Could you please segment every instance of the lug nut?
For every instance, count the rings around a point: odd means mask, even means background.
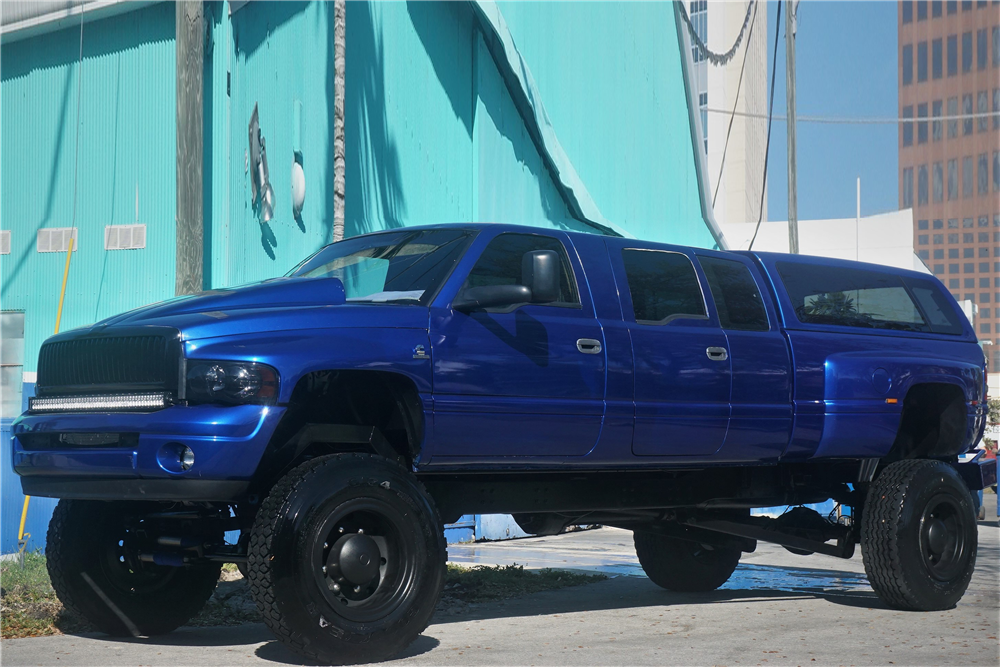
[[[355,594],[356,593],[360,593],[361,589],[362,588],[358,585],[359,586],[355,586],[353,590]]]
[[[332,589],[335,593],[339,593],[341,589],[340,585],[336,583],[334,583],[332,587]]]
[[[344,533],[344,528],[342,527],[338,527],[338,533]]]
[[[327,568],[325,565],[321,567],[323,573],[326,574],[327,572]]]
[[[364,530],[362,529],[358,529],[357,533],[360,535],[362,535],[364,534]]]

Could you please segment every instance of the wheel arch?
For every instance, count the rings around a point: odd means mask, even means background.
[[[405,374],[390,371],[347,369],[323,369],[308,372],[299,377],[292,391],[288,409],[268,443],[254,476],[254,487],[258,490],[266,490],[287,471],[305,460],[338,452],[368,452],[396,460],[411,467],[420,454],[424,439],[425,425],[423,401],[414,381]]]
[[[905,459],[936,458],[958,455],[966,447],[970,428],[965,384],[956,378],[939,377],[932,380],[920,379],[909,385],[904,396],[900,420],[895,439],[885,458],[887,462]]]

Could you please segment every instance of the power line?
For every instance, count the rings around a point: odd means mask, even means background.
[[[1000,118],[1000,111],[990,111],[956,115],[925,117],[838,117],[834,116],[796,115],[796,121],[826,124],[909,124],[966,120],[974,120],[984,118]],[[715,108],[706,108],[707,113],[727,114],[756,119],[772,119],[782,121],[787,121],[787,115],[775,115]]]
[[[750,0],[745,18],[739,33],[732,47],[724,53],[717,53],[710,50],[698,34],[693,25],[688,15],[685,0],[681,0],[678,4],[680,7],[682,17],[687,27],[692,39],[704,58],[714,65],[724,65],[729,62],[738,49],[749,24],[751,12],[756,4],[756,0]]]
[[[747,43],[742,64],[732,112],[730,116],[724,148],[720,164],[720,169],[716,187],[713,197],[712,205],[714,209],[721,184],[721,180],[724,172],[724,165],[730,137],[736,112],[748,55],[750,48],[750,43],[757,13],[755,9],[752,17],[749,30],[747,36]]]
[[[773,117],[773,109],[778,40],[780,33],[780,25],[782,1],[778,0],[777,9],[777,15],[775,25],[775,40],[773,52],[770,99],[769,105],[767,135],[766,139],[761,197],[758,220],[756,225],[754,234],[747,249],[751,251],[754,243],[761,224],[763,213],[763,206],[766,190],[768,160],[770,143],[771,125]]]

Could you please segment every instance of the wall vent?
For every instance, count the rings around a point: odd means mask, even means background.
[[[135,225],[110,225],[105,227],[105,231],[104,246],[105,250],[115,250],[142,249],[146,247],[146,225],[142,224]]]
[[[37,233],[37,243],[36,248],[38,253],[53,252],[64,252],[68,251],[71,235],[73,240],[73,252],[78,251],[77,228],[51,228],[39,229]]]
[[[0,255],[6,255],[10,254],[11,232],[8,230],[0,231]]]

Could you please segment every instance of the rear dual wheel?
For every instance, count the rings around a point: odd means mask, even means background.
[[[975,513],[969,489],[951,465],[931,460],[903,460],[889,465],[872,484],[869,490],[861,521],[861,543],[865,570],[873,589],[886,604],[897,609],[931,611],[951,608],[960,600],[969,585],[975,566],[978,539]]]
[[[317,458],[294,469],[272,489],[256,518],[249,543],[248,578],[252,595],[269,628],[289,648],[308,659],[337,664],[377,661],[392,657],[412,642],[427,626],[439,598],[444,579],[446,552],[441,523],[432,500],[412,473],[396,463],[375,455],[351,453]]]

